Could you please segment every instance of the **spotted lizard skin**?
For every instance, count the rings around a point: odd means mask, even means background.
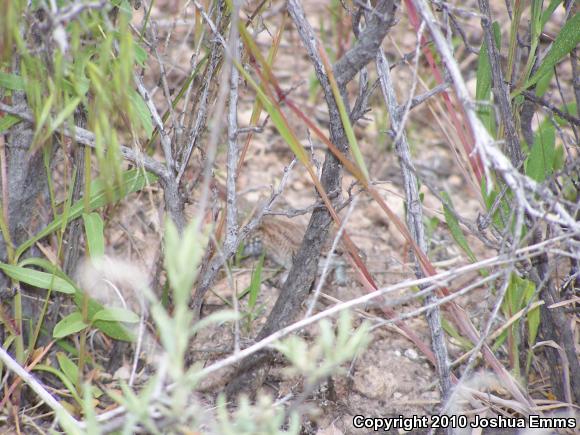
[[[287,272],[291,269],[294,258],[297,253],[303,238],[305,231],[305,227],[286,218],[282,218],[273,216],[265,216],[262,221],[261,225],[255,230],[251,238],[246,244],[244,248],[244,256],[258,256],[265,252],[266,257],[282,268]],[[331,267],[334,272],[334,279],[336,283],[341,285],[346,283],[346,273],[344,260],[333,257]],[[321,254],[325,254],[330,250],[334,237],[334,231],[332,231],[324,246]],[[339,243],[336,254],[340,255],[343,251],[342,243]]]
[[[253,256],[257,256],[264,252],[266,256],[279,266],[287,270],[291,268],[293,260],[300,246],[304,233],[304,228],[300,225],[290,221],[289,219],[284,219],[271,216],[265,216],[260,225],[254,232],[252,237],[246,245],[244,251],[244,255]]]

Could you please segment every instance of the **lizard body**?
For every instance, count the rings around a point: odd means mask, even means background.
[[[265,216],[262,221],[259,227],[254,231],[253,236],[245,246],[244,251],[244,256],[258,256],[264,253],[266,257],[282,268],[287,272],[291,269],[295,255],[297,253],[305,233],[305,227],[288,219],[274,216]],[[344,284],[346,280],[344,276],[344,260],[333,259],[332,268],[334,269],[336,282],[340,284]],[[334,237],[334,231],[325,244],[322,253],[325,254],[330,250]],[[337,249],[337,254],[341,254],[344,250],[341,242]]]

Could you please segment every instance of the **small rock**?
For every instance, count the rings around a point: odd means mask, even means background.
[[[402,393],[398,392],[394,392],[393,394],[393,398],[397,400],[401,398],[403,395]]]
[[[395,356],[400,357],[402,356],[400,355],[402,355],[400,350],[395,350],[394,353]]]
[[[413,349],[407,349],[404,353],[405,356],[411,360],[414,361],[418,359],[418,353]]]

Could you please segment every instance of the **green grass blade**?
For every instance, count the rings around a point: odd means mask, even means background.
[[[257,301],[259,295],[261,284],[261,277],[264,259],[264,254],[262,254],[259,260],[255,270],[252,272],[251,281],[249,289],[249,294],[248,307],[250,311],[253,311]]]
[[[342,123],[354,158],[366,180],[369,180],[369,174],[361,151],[356,139],[349,115],[346,110],[342,97],[334,76],[324,49],[319,49],[320,55],[325,67],[335,101],[338,107]]]
[[[25,80],[22,76],[8,73],[0,71],[0,87],[6,89],[17,91],[21,91],[25,90]]]
[[[37,364],[33,369],[33,371],[42,371],[53,374],[55,376],[60,379],[75,400],[79,405],[83,405],[79,397],[73,384],[64,373],[57,369],[53,367],[47,365],[41,364]]]
[[[541,18],[541,28],[545,28],[544,27],[549,20],[556,8],[561,4],[563,0],[552,0],[548,6],[543,12]]]
[[[85,213],[82,215],[84,223],[87,245],[90,257],[94,259],[103,256],[105,251],[104,228],[103,220],[99,214],[95,212],[89,214]]]
[[[524,88],[526,89],[537,83],[541,77],[549,72],[560,60],[574,49],[580,42],[580,13],[576,13],[573,17],[566,22],[556,39],[553,45],[535,74],[525,83]]]
[[[20,122],[21,122],[21,118],[11,115],[6,114],[2,117],[0,117],[0,133],[1,133],[7,130],[16,124]]]
[[[443,204],[445,220],[448,227],[455,241],[468,256],[471,262],[477,262],[477,258],[476,258],[467,241],[459,225],[459,223],[454,214],[452,213],[450,208],[445,204]],[[451,200],[449,196],[446,192],[442,192],[441,195],[449,204],[452,204]]]

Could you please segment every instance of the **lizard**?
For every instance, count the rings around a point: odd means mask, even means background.
[[[293,259],[297,252],[305,230],[299,224],[269,215],[263,217],[262,222],[253,233],[251,238],[244,247],[243,256],[258,256],[263,253],[277,265],[287,270],[291,269]]]
[[[265,215],[259,225],[250,235],[246,241],[242,253],[242,257],[257,257],[264,253],[266,257],[278,266],[284,269],[286,274],[291,269],[294,258],[302,242],[306,229],[304,225],[296,223],[292,219],[270,215]],[[334,260],[333,268],[336,282],[343,285],[346,281],[343,260]],[[237,200],[239,209],[242,211],[242,215],[251,216],[256,209],[256,205],[238,196]],[[330,235],[325,244],[322,253],[326,254],[330,249],[334,240],[335,231],[331,231]],[[339,244],[334,255],[341,255],[345,250],[342,243]],[[217,188],[221,197],[225,200],[225,188],[218,184]]]
[[[305,231],[305,227],[290,220],[270,215],[268,215],[263,218],[261,223],[253,233],[251,238],[244,247],[243,256],[258,256],[264,253],[266,257],[283,269],[288,272],[292,266],[293,260],[301,244]],[[344,284],[345,279],[343,269],[344,267],[343,260],[335,261],[332,266],[335,270],[335,279],[340,284]],[[334,236],[330,236],[326,243],[322,253],[325,254],[330,250]],[[340,243],[335,254],[342,254],[343,248]]]

